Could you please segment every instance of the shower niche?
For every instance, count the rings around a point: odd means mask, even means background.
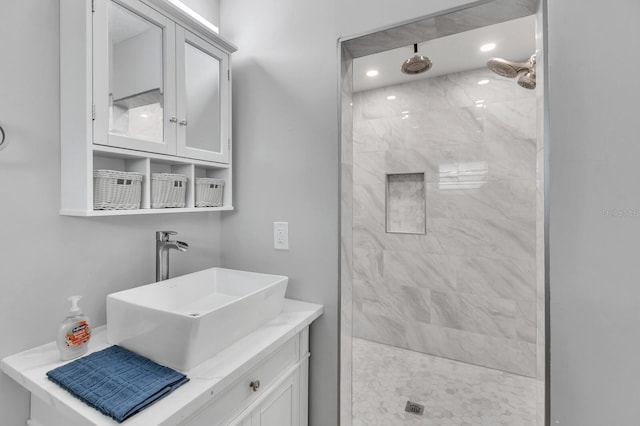
[[[386,174],[386,233],[412,234],[426,234],[426,202],[425,173],[403,173],[401,174]]]

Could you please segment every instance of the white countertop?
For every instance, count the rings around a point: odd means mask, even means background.
[[[203,363],[184,373],[189,377],[190,381],[166,397],[121,424],[128,426],[170,425],[179,423],[210,401],[217,397],[221,391],[258,363],[280,345],[301,331],[322,314],[324,308],[320,305],[286,299],[282,313],[276,318]],[[54,342],[2,359],[0,366],[5,373],[47,404],[64,410],[75,418],[84,420],[87,425],[119,425],[115,421],[85,404],[51,381],[46,376],[46,372],[66,363],[59,360],[60,354]],[[111,346],[106,340],[106,325],[93,330],[92,338],[89,344],[89,354]]]

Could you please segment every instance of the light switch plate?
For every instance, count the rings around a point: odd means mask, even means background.
[[[273,222],[274,238],[274,248],[281,250],[289,250],[288,233],[288,222]]]

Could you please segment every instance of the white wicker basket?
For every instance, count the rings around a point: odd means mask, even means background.
[[[196,178],[196,190],[195,207],[219,207],[223,205],[223,193],[225,181],[220,179],[210,178]]]
[[[93,175],[93,188],[94,210],[105,210],[140,209],[141,192],[142,174],[135,172],[125,172],[113,170],[94,170]]]
[[[151,208],[181,208],[185,207],[187,181],[187,177],[179,174],[163,173],[152,173],[151,190]]]

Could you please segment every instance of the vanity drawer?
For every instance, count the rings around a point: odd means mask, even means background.
[[[214,426],[226,424],[228,420],[236,415],[264,393],[287,368],[297,363],[299,359],[299,337],[295,336],[281,346],[272,354],[240,379],[219,393],[216,398],[187,420],[184,424],[190,426]],[[250,385],[259,380],[259,384],[255,390]]]

